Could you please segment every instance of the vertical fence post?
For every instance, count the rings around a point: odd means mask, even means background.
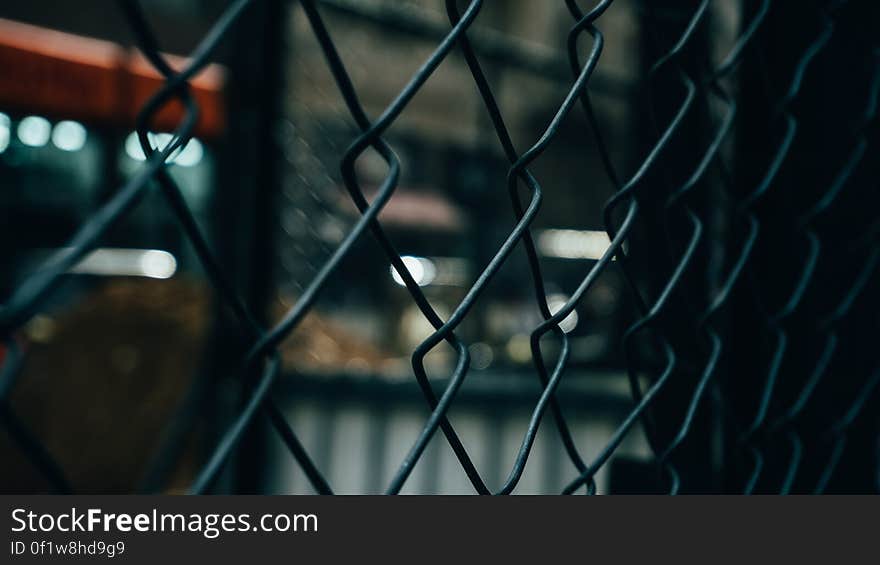
[[[279,186],[279,171],[282,161],[276,133],[276,125],[281,114],[284,70],[284,34],[287,28],[288,4],[283,0],[265,0],[251,5],[233,30],[226,64],[234,81],[230,81],[228,96],[229,126],[225,158],[219,163],[219,179],[214,230],[224,268],[232,275],[248,306],[261,324],[266,324],[274,281],[274,256],[273,205]],[[232,483],[226,486],[238,492],[257,492],[262,488],[266,446],[265,420],[257,417],[242,442],[234,462]],[[217,374],[229,375],[228,367],[236,367],[249,344],[242,342],[243,335],[227,312],[219,313],[220,327],[217,342]],[[233,393],[237,403],[249,394],[248,383],[233,383],[240,393]]]

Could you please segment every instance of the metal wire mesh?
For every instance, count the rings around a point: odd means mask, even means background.
[[[14,412],[8,399],[22,361],[15,334],[62,282],[64,274],[97,245],[114,223],[122,222],[148,190],[156,184],[193,246],[210,282],[252,342],[236,373],[249,391],[243,406],[193,480],[191,493],[209,492],[250,424],[262,411],[318,493],[333,493],[270,393],[280,368],[278,345],[296,330],[342,262],[367,231],[376,240],[434,332],[412,352],[412,370],[431,413],[385,491],[398,494],[433,437],[441,432],[477,493],[492,494],[447,414],[470,370],[470,350],[456,332],[496,274],[520,246],[526,252],[537,308],[543,319],[529,336],[535,375],[542,385],[517,455],[497,495],[514,493],[548,410],[573,468],[564,493],[596,492],[595,476],[637,425],[642,425],[656,463],[659,490],[676,494],[707,467],[725,482],[714,489],[730,492],[824,492],[832,479],[854,428],[875,434],[877,419],[867,412],[880,380],[880,368],[870,353],[876,330],[877,219],[860,211],[860,202],[877,198],[870,158],[880,83],[880,54],[875,35],[857,23],[871,10],[860,2],[773,3],[769,0],[744,3],[738,35],[716,62],[708,1],[676,3],[675,25],[659,7],[643,4],[661,52],[644,75],[644,99],[654,127],[643,156],[631,173],[618,172],[608,151],[590,100],[590,82],[603,53],[602,17],[615,0],[600,0],[587,11],[574,0],[565,0],[572,24],[565,41],[570,69],[567,92],[540,137],[518,150],[468,33],[479,17],[482,0],[471,0],[462,11],[454,0],[446,0],[448,23],[433,51],[378,117],[368,117],[315,1],[299,1],[349,113],[360,133],[338,159],[343,183],[360,216],[284,317],[271,328],[260,327],[218,262],[166,167],[167,158],[189,141],[199,110],[187,87],[252,1],[233,1],[178,72],[168,64],[143,13],[133,0],[120,3],[147,59],[166,81],[139,113],[137,131],[147,159],[141,170],[85,222],[64,248],[17,286],[0,311],[0,327],[8,347],[0,385],[3,424],[25,454],[60,493],[72,490],[62,469]],[[505,182],[516,224],[449,316],[441,318],[425,295],[377,217],[395,193],[404,164],[383,137],[442,63],[456,50],[462,55],[509,166]],[[530,227],[546,197],[540,179],[530,172],[573,112],[584,112],[592,132],[583,131],[585,148],[598,153],[615,190],[603,212],[611,245],[585,273],[563,307],[550,310],[546,281]],[[618,269],[627,282],[638,316],[621,337],[634,405],[595,458],[584,458],[557,397],[572,352],[568,335],[558,327],[609,269]],[[844,60],[852,65],[844,83],[836,86],[858,92],[847,107],[799,107],[804,90],[821,88],[813,68],[839,65]],[[846,122],[811,178],[789,171],[792,158],[813,154],[798,138],[815,123],[830,119]],[[709,410],[724,413],[726,450],[720,461],[703,452],[705,467],[679,455],[694,435],[713,434],[699,414]],[[186,114],[167,146],[153,148],[148,137],[150,118],[176,98],[185,105]],[[767,62],[768,22],[781,20],[803,28],[804,39],[793,42],[791,58]],[[354,165],[368,149],[379,153],[387,167],[382,185],[368,201]],[[440,346],[451,348],[457,359],[444,389],[437,390],[426,372],[424,357]],[[720,246],[720,266],[708,277],[705,257]],[[545,353],[548,338],[559,343],[555,359]],[[861,454],[868,461],[876,477],[876,456]],[[748,88],[764,94],[747,97]]]

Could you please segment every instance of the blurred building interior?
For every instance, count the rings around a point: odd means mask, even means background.
[[[69,472],[78,491],[181,490],[239,400],[231,369],[246,343],[217,303],[193,253],[156,189],[73,273],[49,306],[26,327],[28,358],[14,404]],[[359,215],[340,179],[339,158],[358,134],[297,3],[282,2],[276,30],[265,30],[272,9],[255,10],[193,85],[205,108],[196,137],[174,157],[170,171],[248,303],[270,323],[290,307]],[[38,0],[0,6],[0,206],[6,249],[1,286],[5,293],[131,175],[145,158],[133,132],[135,112],[159,81],[133,48],[126,21],[102,0],[65,3]],[[410,353],[432,331],[374,241],[365,236],[324,291],[316,308],[282,345],[284,372],[276,396],[320,469],[341,493],[379,493],[429,414],[411,372]],[[505,184],[508,165],[462,56],[456,52],[442,65],[385,137],[404,163],[399,188],[379,217],[440,316],[451,312],[516,222]],[[459,330],[472,355],[472,370],[450,415],[491,488],[503,482],[540,389],[532,364],[528,333],[541,321],[523,250],[517,249]],[[572,22],[564,3],[487,2],[471,35],[520,152],[543,131],[571,84],[563,41]],[[532,228],[547,278],[551,309],[560,307],[609,242],[600,212],[614,189],[594,148],[587,117],[575,111],[533,172],[549,195]],[[442,0],[324,0],[319,4],[368,114],[378,115],[432,50],[449,25]],[[561,326],[571,339],[573,355],[559,395],[584,454],[594,455],[630,408],[630,394],[617,341],[634,314],[618,272],[611,268]],[[645,119],[633,111],[637,79],[644,70],[640,2],[620,0],[601,19],[607,45],[589,89],[612,162],[626,170],[641,155],[632,142]],[[312,487],[262,421],[249,434],[242,456],[224,478],[226,489],[256,492],[310,493]],[[203,0],[154,0],[148,3],[165,52],[184,56],[216,17],[224,4]],[[403,492],[465,494],[473,490],[447,443],[438,433]],[[556,493],[573,471],[553,426],[544,425],[517,493]],[[645,439],[635,432],[597,478],[601,490],[628,491],[627,474],[650,456]],[[388,171],[378,154],[369,153],[355,163],[358,176],[370,195]],[[22,463],[0,469],[2,484],[37,493],[46,488]],[[453,351],[438,347],[427,359],[429,373],[440,388],[452,369]],[[736,27],[737,14],[718,4],[713,21],[722,36]],[[155,125],[158,144],[178,117],[172,111]],[[174,466],[157,454],[169,448],[186,455]],[[7,438],[0,438],[0,454],[13,451]]]

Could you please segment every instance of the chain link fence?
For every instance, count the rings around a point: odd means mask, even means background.
[[[146,158],[138,172],[108,198],[49,260],[17,284],[0,309],[0,325],[6,344],[0,392],[4,428],[19,450],[59,493],[73,490],[64,470],[10,401],[25,356],[18,335],[75,266],[153,190],[159,191],[193,248],[215,294],[248,342],[247,353],[221,370],[229,374],[195,387],[196,396],[225,379],[241,383],[239,408],[193,474],[189,493],[213,492],[255,421],[266,418],[296,467],[319,494],[335,489],[276,400],[284,342],[312,329],[303,322],[330,284],[359,284],[341,266],[371,237],[431,331],[410,351],[411,373],[429,413],[383,490],[399,494],[435,438],[447,443],[475,494],[514,494],[533,455],[540,429],[553,429],[566,459],[563,494],[601,492],[596,480],[632,436],[643,436],[650,455],[629,489],[642,492],[816,493],[877,491],[879,445],[876,400],[880,369],[876,360],[878,231],[875,144],[880,65],[876,8],[869,2],[678,1],[629,3],[630,16],[640,22],[639,43],[626,46],[640,63],[632,93],[594,77],[606,56],[603,24],[621,2],[565,3],[570,32],[546,41],[565,50],[565,61],[480,27],[484,1],[444,2],[446,22],[418,17],[406,9],[369,10],[371,3],[299,1],[303,26],[316,42],[354,132],[335,156],[341,183],[358,214],[297,290],[296,300],[270,327],[236,289],[235,276],[222,267],[167,165],[191,138],[200,110],[188,86],[256,0],[232,1],[179,70],[168,63],[145,14],[134,0],[119,3],[143,53],[165,82],[137,115],[137,136]],[[513,219],[502,241],[486,253],[454,307],[440,313],[425,291],[418,265],[398,247],[381,212],[394,200],[403,175],[422,161],[397,156],[392,131],[427,84],[454,57],[467,68],[460,96],[478,94],[482,120],[479,135],[503,154],[504,164],[483,190],[504,194],[508,205],[480,211],[487,218]],[[488,480],[473,456],[472,442],[449,415],[473,369],[474,349],[461,332],[501,269],[524,257],[534,309],[541,317],[527,338],[534,392],[528,392],[529,420],[500,484]],[[631,306],[624,328],[602,328],[621,355],[631,400],[613,429],[587,450],[571,430],[573,419],[590,419],[592,407],[571,402],[563,385],[580,343],[566,331],[566,322],[607,276],[617,276]],[[352,77],[325,16],[346,11],[431,43],[431,51],[380,111],[366,111],[357,84],[384,82],[385,76]],[[613,187],[600,213],[606,237],[590,260],[567,265],[564,301],[557,299],[534,223],[548,203],[597,215],[587,204],[604,184]],[[535,135],[526,139],[512,128],[486,60],[552,77],[566,89]],[[156,148],[149,134],[153,117],[171,103],[182,103],[186,114],[168,142]],[[623,136],[596,113],[595,96],[619,101],[642,126]],[[540,166],[559,145],[600,165],[587,171]],[[425,359],[437,351],[451,357],[447,374],[433,374]],[[561,178],[580,188],[584,201],[547,188]],[[608,137],[623,138],[633,158],[623,164]],[[373,159],[377,180],[369,186],[361,179],[364,159]],[[180,455],[180,445],[157,457],[161,467]],[[292,91],[314,86],[300,81]]]

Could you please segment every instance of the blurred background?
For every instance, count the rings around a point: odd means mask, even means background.
[[[73,474],[71,480],[88,490],[128,490],[148,477],[138,476],[170,431],[164,427],[199,373],[222,380],[231,398],[202,398],[203,432],[210,436],[234,405],[235,385],[220,377],[241,347],[233,325],[211,300],[211,289],[158,191],[153,193],[78,270],[49,309],[28,325],[28,362],[14,401]],[[339,157],[357,133],[298,5],[258,6],[224,46],[218,63],[194,82],[208,109],[195,138],[170,167],[202,225],[253,305],[272,321],[290,306],[358,216],[339,178]],[[8,242],[16,248],[3,278],[7,289],[64,239],[145,159],[132,131],[133,115],[159,82],[134,49],[128,25],[116,8],[101,1],[72,3],[6,3],[0,13],[19,45],[3,45],[4,86],[27,79],[39,81],[41,91],[3,89],[2,205]],[[293,425],[319,466],[341,493],[379,492],[418,432],[427,413],[408,361],[411,350],[432,332],[376,245],[365,237],[303,324],[282,346],[285,374],[278,386]],[[448,316],[515,222],[504,183],[507,164],[462,58],[454,54],[428,83],[387,137],[405,164],[399,189],[380,217],[440,315]],[[474,370],[452,415],[479,467],[500,484],[513,458],[539,390],[527,338],[540,319],[521,253],[499,275],[460,331],[471,348]],[[570,74],[559,39],[572,26],[562,2],[553,9],[524,1],[487,4],[473,39],[488,53],[485,63],[514,139],[524,147],[543,130],[569,88]],[[368,112],[376,116],[429,54],[448,27],[443,2],[332,1],[320,6]],[[559,171],[601,169],[595,152],[583,146],[586,119],[575,115],[535,171],[550,195],[535,226],[557,309],[607,244],[599,213],[612,188],[602,173],[576,177]],[[576,352],[565,384],[567,401],[585,412],[573,429],[581,444],[598,448],[628,405],[628,390],[610,338],[621,324],[621,283],[611,273],[565,323]],[[594,81],[595,103],[616,160],[630,159],[625,141],[637,124],[626,108],[633,76],[639,73],[638,16],[629,3],[619,3],[602,22],[610,41]],[[188,53],[222,9],[222,3],[191,0],[143,3],[167,53]],[[406,488],[415,492],[469,492],[471,487],[448,445],[438,436]],[[256,464],[239,479],[286,492],[309,492],[309,486],[275,440],[251,438],[252,462],[280,458],[279,464]],[[569,466],[551,426],[546,426],[520,489],[524,492],[559,491]],[[359,161],[359,175],[368,190],[385,176],[384,162],[373,154]],[[442,346],[428,358],[430,374],[440,379],[450,372],[454,352]],[[51,386],[55,402],[44,404],[45,379],[64,380]],[[637,437],[628,446],[635,455],[646,449]],[[282,11],[282,21],[273,22],[268,10]],[[71,416],[88,427],[70,426]]]
[[[231,316],[216,300],[193,253],[158,191],[153,191],[69,276],[65,286],[24,329],[25,365],[11,404],[66,470],[74,490],[87,492],[178,491],[185,488],[240,404],[242,385],[232,377],[248,343]],[[339,159],[357,133],[298,2],[258,1],[234,28],[212,65],[192,82],[203,113],[194,137],[169,168],[224,266],[250,306],[269,325],[288,310],[359,216],[340,180]],[[4,296],[137,170],[145,159],[133,131],[134,115],[161,81],[134,48],[129,26],[115,5],[102,0],[67,2],[33,1],[0,3],[0,206]],[[409,366],[411,351],[432,332],[373,239],[364,236],[322,293],[318,304],[281,347],[284,369],[273,396],[337,493],[381,493],[429,414]],[[504,184],[508,165],[463,59],[454,51],[384,136],[404,163],[399,187],[379,218],[440,317],[449,316],[516,222]],[[457,332],[469,344],[473,367],[449,415],[490,489],[499,487],[510,469],[540,390],[527,338],[540,319],[523,249],[517,249]],[[574,21],[562,2],[487,1],[470,33],[518,150],[523,152],[543,132],[573,82],[565,53],[565,38]],[[609,244],[600,213],[613,190],[582,111],[574,111],[533,171],[547,195],[533,227],[552,307],[558,309]],[[619,338],[636,314],[618,269],[611,268],[562,324],[574,351],[559,396],[584,457],[594,456],[632,407]],[[378,116],[449,29],[442,0],[322,0],[318,5],[369,115]],[[618,0],[599,21],[607,43],[590,87],[598,124],[616,168],[630,172],[643,156],[650,121],[640,97],[640,78],[686,24],[691,2],[672,2],[661,14],[666,27],[648,26],[641,1]],[[265,422],[258,419],[217,488],[221,491],[311,493],[308,481]],[[185,57],[223,9],[224,3],[202,0],[143,0],[165,52]],[[516,493],[557,493],[574,474],[554,427],[545,422]],[[443,437],[438,433],[403,490],[414,493],[470,493],[473,489]],[[637,429],[597,477],[600,491],[637,492],[644,487],[651,451]],[[740,33],[741,2],[712,2],[704,47],[718,60]],[[0,431],[0,482],[4,491],[44,492],[48,487]],[[387,173],[380,156],[368,153],[356,166],[369,197]],[[441,345],[426,358],[429,374],[441,387],[455,362],[454,351]],[[181,112],[171,107],[159,119],[171,131]],[[721,448],[707,441],[710,464]],[[716,266],[707,258],[707,282]]]

